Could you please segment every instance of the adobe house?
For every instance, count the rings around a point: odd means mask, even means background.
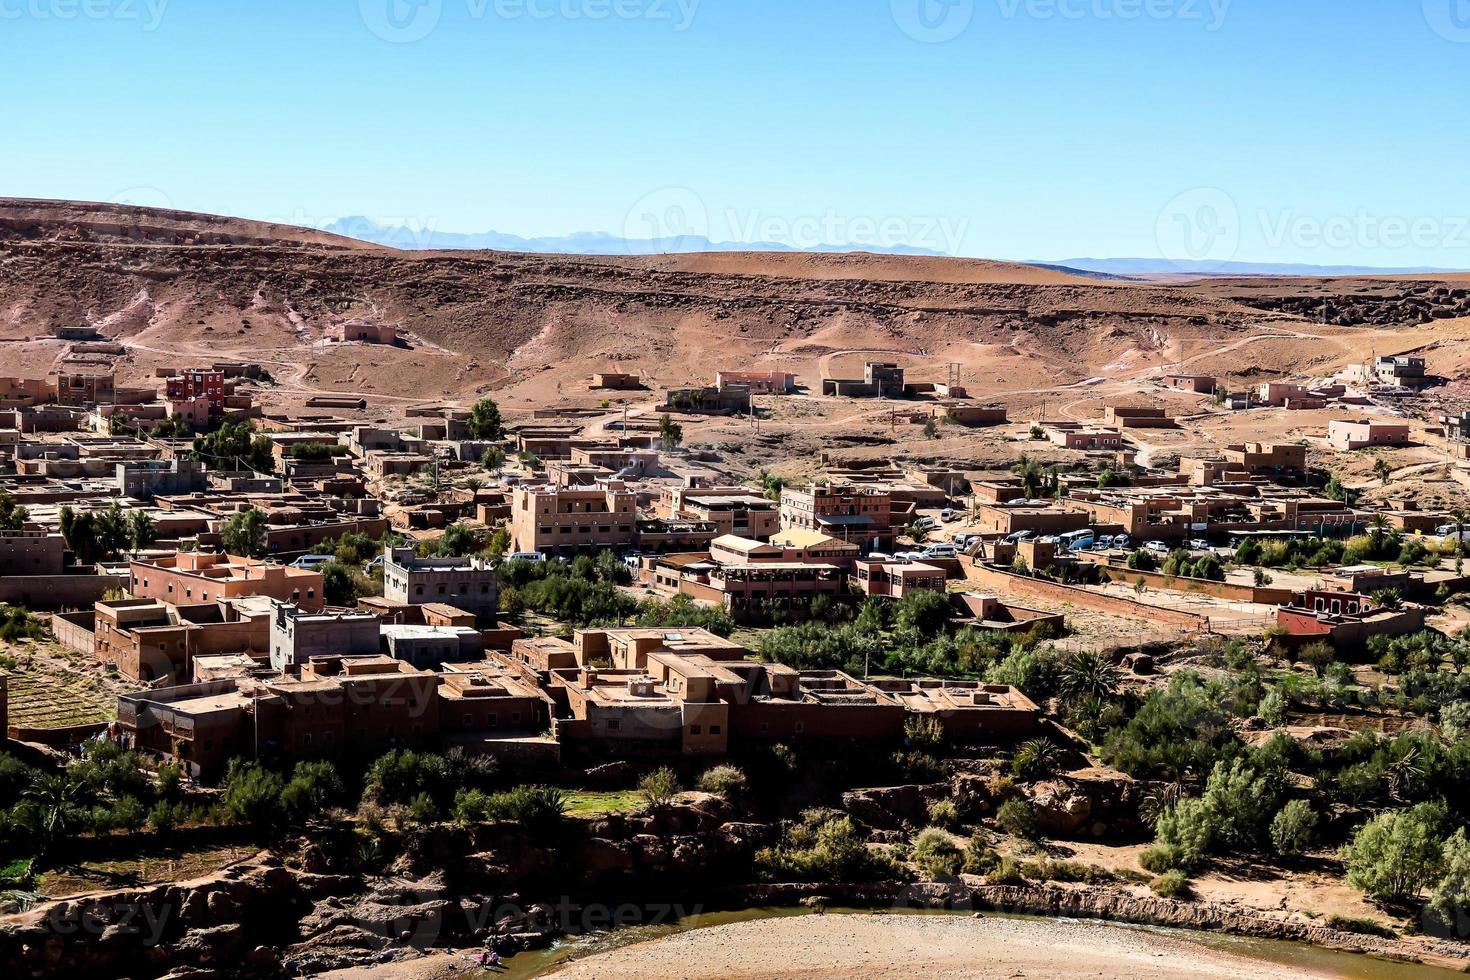
[[[1167,387],[1178,390],[1192,392],[1198,394],[1213,395],[1217,387],[1217,380],[1214,376],[1175,373],[1167,375],[1163,378],[1163,384]]]
[[[1423,607],[1408,604],[1396,610],[1379,607],[1371,597],[1356,593],[1313,589],[1296,594],[1291,602],[1277,608],[1277,626],[1284,631],[1288,641],[1297,644],[1325,641],[1344,654],[1363,651],[1372,635],[1398,636],[1416,633],[1424,630],[1425,614]]]
[[[1351,451],[1372,446],[1397,446],[1408,445],[1410,441],[1410,425],[1406,422],[1391,422],[1368,419],[1334,420],[1329,423],[1327,441],[1332,448],[1341,451]]]

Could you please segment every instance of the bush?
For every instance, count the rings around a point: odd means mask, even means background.
[[[648,774],[639,782],[638,789],[648,809],[657,812],[667,809],[681,791],[677,776],[672,769],[665,767]]]
[[[959,813],[956,804],[951,800],[938,800],[928,804],[927,813],[930,823],[936,826],[951,829],[959,825]]]
[[[1002,830],[1011,835],[1029,840],[1036,840],[1041,832],[1032,807],[1027,801],[1014,797],[1002,804],[997,812],[997,821]]]
[[[1458,938],[1464,938],[1464,924],[1470,914],[1470,841],[1463,826],[1444,844],[1441,859],[1444,873],[1433,891],[1426,908],[1426,919],[1437,927],[1436,931]]]
[[[733,802],[741,798],[747,793],[749,786],[745,773],[737,767],[726,765],[720,765],[707,770],[700,778],[699,787],[701,791],[721,797],[727,801]]]
[[[1217,825],[1216,816],[1203,799],[1187,798],[1179,801],[1159,815],[1156,825],[1156,844],[1143,853],[1153,862],[1143,865],[1151,871],[1192,870],[1201,864],[1216,841]]]
[[[479,789],[461,790],[456,796],[452,812],[453,820],[464,825],[479,823],[512,822],[531,829],[544,829],[559,824],[566,810],[566,794],[557,787],[539,786],[519,786],[502,793],[487,793]]]
[[[1342,915],[1333,913],[1326,916],[1324,923],[1328,928],[1340,931],[1370,935],[1392,939],[1398,937],[1398,933],[1393,929],[1374,920],[1361,917]]]
[[[848,816],[829,810],[814,809],[803,812],[800,820],[786,826],[781,843],[775,847],[762,849],[756,856],[757,865],[770,877],[786,881],[814,881],[837,882],[866,881],[900,878],[904,872],[888,856],[870,849]]]
[[[279,822],[281,795],[285,787],[285,781],[279,774],[269,771],[258,763],[246,762],[237,758],[229,764],[225,781],[222,802],[224,812],[233,823],[264,829]]]
[[[945,831],[935,826],[922,831],[916,836],[911,853],[911,860],[928,879],[950,878],[958,874],[964,863],[964,856]]]
[[[1182,870],[1174,869],[1163,873],[1152,880],[1149,884],[1150,889],[1159,896],[1169,898],[1181,898],[1188,897],[1192,891],[1190,880]]]
[[[1315,843],[1318,820],[1317,814],[1307,802],[1302,800],[1291,800],[1277,812],[1270,825],[1270,835],[1273,846],[1278,854],[1285,856],[1297,855],[1310,848]]]
[[[1001,862],[1000,855],[990,844],[988,837],[981,833],[975,833],[968,842],[963,853],[963,869],[966,874],[985,875],[996,869]]]
[[[1392,811],[1380,814],[1362,826],[1341,853],[1347,869],[1347,882],[1377,902],[1403,901],[1417,897],[1439,869],[1444,846],[1441,831],[1447,815],[1442,804],[1421,804],[1409,810]]]

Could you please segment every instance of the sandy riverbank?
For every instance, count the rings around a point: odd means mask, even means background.
[[[1270,964],[1233,957],[1184,940],[1099,924],[928,916],[827,915],[740,923],[685,933],[604,953],[570,964],[553,974],[560,980],[650,980],[654,978],[815,978],[846,974],[868,978],[909,978],[933,974],[959,978],[1009,978],[1021,976],[1057,978],[1134,978],[1160,980],[1207,977],[1240,977],[1247,969],[1256,980],[1310,976]]]

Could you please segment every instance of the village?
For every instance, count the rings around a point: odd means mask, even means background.
[[[1003,832],[1101,838],[1147,834],[1131,777],[1208,775],[1118,762],[1108,733],[1118,701],[1170,697],[1223,655],[1287,665],[1247,721],[1319,749],[1372,729],[1390,735],[1427,727],[1438,707],[1399,686],[1406,659],[1443,656],[1470,621],[1462,604],[1470,513],[1455,502],[1470,484],[1470,413],[1449,412],[1423,357],[1387,355],[1324,380],[1271,381],[1232,391],[1217,377],[1160,370],[1088,420],[973,398],[954,366],[942,382],[911,382],[898,362],[863,358],[861,377],[823,377],[816,392],[790,371],[720,371],[712,382],[654,392],[628,371],[594,373],[581,400],[506,416],[494,399],[409,405],[388,419],[358,396],[313,396],[304,410],[272,406],[270,365],[234,360],[160,368],[151,382],[124,384],[113,370],[128,346],[79,330],[51,376],[0,378],[0,598],[13,642],[0,683],[0,722],[17,756],[44,768],[111,747],[201,787],[230,786],[247,763],[285,771],[327,760],[350,770],[413,751],[485,759],[520,781],[572,783],[611,764],[687,781],[803,745],[837,753],[895,751],[896,780],[934,778],[916,742],[961,759],[1014,758],[1028,816],[1002,817]],[[744,474],[726,464],[731,433],[758,434],[785,404],[859,405],[873,427],[929,440],[976,439],[1006,464],[975,468],[842,449]],[[868,789],[857,776],[843,803],[871,827],[946,825],[947,802]],[[1246,432],[1253,412],[1327,419],[1303,439],[1268,431],[1212,446],[1192,435],[1199,420]],[[1166,896],[1200,857],[1155,861],[1132,850],[1106,858],[1099,876],[1139,874]],[[329,344],[395,345],[393,328],[345,322]],[[958,871],[992,867],[947,843]],[[1344,691],[1373,691],[1357,710],[1342,706]]]

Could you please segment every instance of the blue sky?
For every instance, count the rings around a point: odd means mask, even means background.
[[[12,85],[0,109],[0,194],[136,202],[316,225],[353,214],[451,231],[497,230],[523,235],[692,231],[720,240],[900,242],[962,254],[1003,258],[1130,256],[1470,268],[1470,0],[0,0],[0,56]]]

